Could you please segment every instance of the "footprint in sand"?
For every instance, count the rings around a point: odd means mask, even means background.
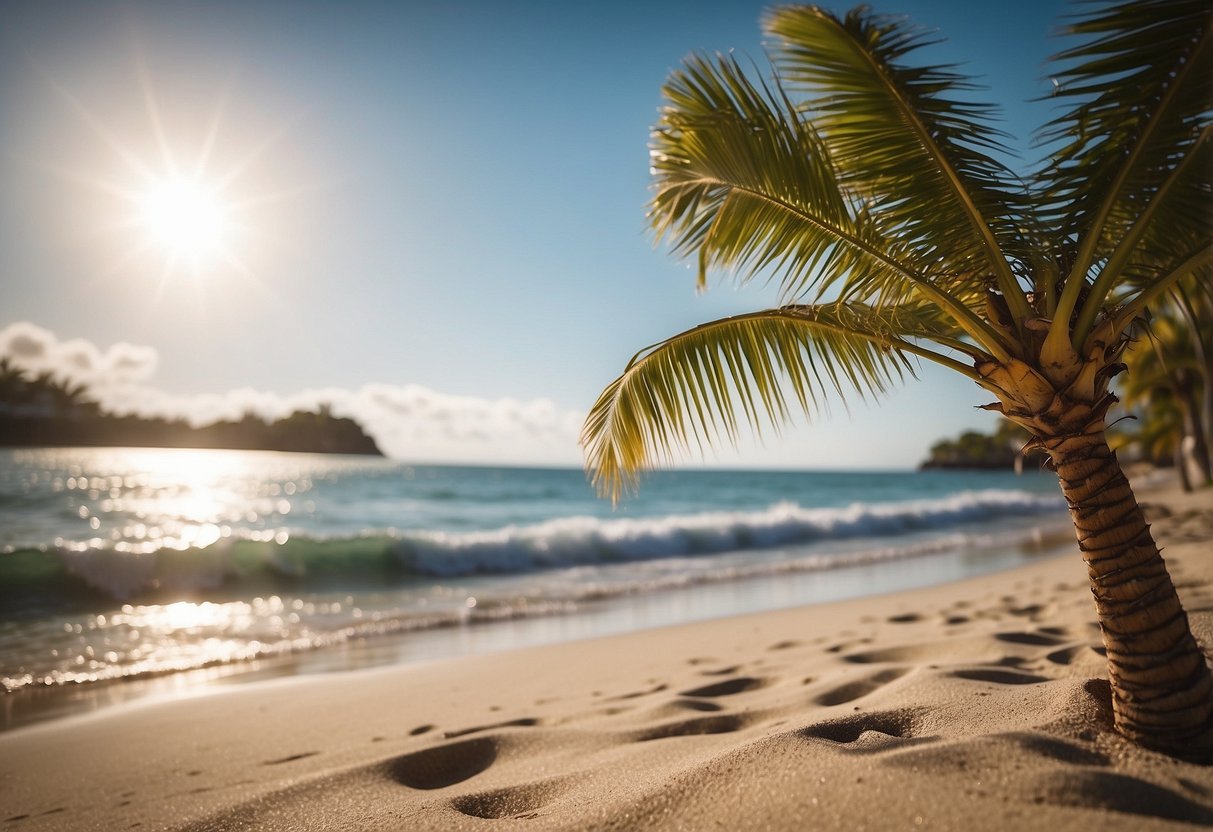
[[[747,691],[756,689],[765,686],[766,680],[754,677],[740,676],[681,692],[683,696],[692,697],[706,697],[711,698],[735,695]]]
[[[630,739],[635,742],[645,742],[676,737],[729,733],[739,730],[745,726],[747,720],[739,714],[720,714],[711,716],[699,717],[648,727],[630,735]]]
[[[712,701],[691,699],[675,699],[633,714],[631,721],[647,724],[652,722],[674,718],[685,718],[689,712],[710,713],[717,713],[724,710],[723,706]],[[613,708],[595,713],[596,716],[612,716],[633,711],[636,709],[624,708]]]
[[[936,738],[918,736],[916,727],[918,713],[911,709],[857,714],[808,726],[796,732],[800,737],[817,741],[827,741],[838,745],[840,750],[850,753],[875,753],[904,747],[911,743],[933,742]]]
[[[824,706],[834,706],[857,700],[870,694],[905,675],[909,670],[902,668],[891,668],[846,683],[823,692],[813,698],[813,703]]]
[[[845,662],[860,664],[893,663],[901,664],[939,661],[949,664],[964,662],[975,664],[992,664],[1004,660],[1010,663],[1021,661],[1020,657],[1006,655],[996,642],[1018,645],[1056,648],[1074,640],[1072,635],[1060,635],[1065,631],[1057,630],[1050,632],[1008,631],[994,634],[992,638],[987,636],[954,639],[938,642],[919,642],[843,654],[842,658]]]
[[[1064,666],[1079,663],[1084,663],[1102,667],[1106,661],[1106,649],[1101,646],[1097,648],[1087,644],[1080,644],[1067,647],[1048,653],[1045,658],[1051,663]]]
[[[467,780],[487,770],[496,760],[499,748],[498,741],[492,737],[481,737],[426,749],[398,757],[385,764],[385,772],[392,780],[414,789],[429,790],[444,788]]]
[[[801,646],[802,642],[794,640],[783,640],[767,647],[767,651],[776,651],[789,649]]]
[[[933,659],[945,652],[936,645],[928,643],[919,643],[846,654],[842,657],[844,661],[856,664],[891,663],[917,662],[921,660]],[[839,645],[840,650],[855,645]]]
[[[1043,629],[1036,632],[1024,632],[1020,631],[996,633],[993,637],[997,640],[1006,643],[1034,646],[1057,646],[1067,640],[1060,633],[1065,632],[1054,628],[1048,628],[1048,632]]]
[[[957,678],[1003,685],[1019,685],[1036,684],[1051,681],[1048,677],[1002,669],[992,668],[974,668],[954,671],[951,675]]]
[[[684,710],[691,710],[703,712],[717,712],[722,710],[723,706],[715,702],[695,699],[677,699],[660,708],[663,710],[677,711]]]
[[[538,816],[536,810],[546,806],[568,791],[572,784],[568,777],[545,780],[461,796],[452,800],[450,805],[463,814],[474,817],[489,819],[502,819],[506,818],[531,819]]]
[[[842,653],[842,652],[862,645],[871,644],[873,640],[870,638],[862,638],[862,639],[843,641],[826,648],[824,652],[835,654]]]

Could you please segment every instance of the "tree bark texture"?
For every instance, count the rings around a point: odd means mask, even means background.
[[[1171,578],[1131,488],[1101,430],[1054,437],[1041,442],[1051,458],[1067,500],[1081,550],[1087,566],[1107,654],[1116,730],[1141,745],[1179,757],[1204,762],[1213,761],[1213,678],[1192,633]]]

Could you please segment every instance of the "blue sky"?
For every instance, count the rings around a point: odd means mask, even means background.
[[[89,349],[98,379],[116,344],[148,348],[155,358],[139,378],[114,384],[115,395],[157,406],[222,409],[224,401],[282,406],[330,396],[358,414],[373,394],[412,404],[370,417],[396,455],[422,460],[577,463],[573,424],[637,349],[704,320],[770,305],[774,296],[760,288],[739,290],[721,279],[697,296],[692,271],[653,245],[645,229],[648,136],[667,74],[692,50],[735,50],[765,67],[758,22],[765,3],[279,3],[41,2],[0,5],[0,330],[27,322],[61,353]],[[879,408],[860,404],[759,446],[719,452],[710,464],[809,467],[907,467],[918,461],[932,440],[992,421],[972,408],[985,399],[969,382],[928,370]],[[1052,38],[1063,3],[988,4],[917,0],[875,7],[909,16],[948,38],[930,57],[962,63],[989,88],[981,97],[998,103],[1023,155],[1049,107],[1025,102],[1046,91],[1044,58],[1059,45]],[[241,228],[229,245],[240,267],[223,260],[172,269],[129,220],[132,199],[172,161],[192,165],[209,145],[205,177],[228,180],[221,194]],[[427,431],[388,422],[425,417]]]

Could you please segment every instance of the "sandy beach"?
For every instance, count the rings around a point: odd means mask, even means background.
[[[260,682],[168,701],[123,706],[0,734],[0,824],[12,830],[227,829],[1011,829],[1020,828],[1142,830],[1213,824],[1213,771],[1136,748],[1112,732],[1106,671],[1082,561],[1075,555],[929,589],[433,663]],[[1164,489],[1142,496],[1199,640],[1213,646],[1213,494]]]
[[[0,668],[0,832],[745,831],[1149,832],[1213,824],[1213,0],[814,2],[225,2],[213,0],[0,1]]]

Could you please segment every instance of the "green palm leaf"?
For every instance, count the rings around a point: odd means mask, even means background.
[[[909,298],[927,299],[941,306],[978,343],[997,350],[997,337],[972,309],[985,300],[982,282],[941,284],[915,269],[913,249],[884,236],[861,199],[840,189],[838,173],[820,137],[802,118],[775,81],[775,90],[753,83],[730,56],[711,59],[692,57],[670,77],[664,91],[668,103],[653,134],[651,152],[656,188],[648,216],[660,239],[670,239],[676,254],[698,257],[701,283],[712,266],[740,270],[743,281],[768,270],[778,273],[786,299],[834,289],[844,299],[890,304]]]
[[[819,139],[782,99],[753,84],[730,55],[716,58],[689,57],[683,69],[674,73],[663,90],[668,103],[653,134],[652,163],[658,186],[648,214],[659,238],[671,237],[676,255],[698,255],[701,286],[711,266],[739,269],[745,279],[774,264],[780,267],[786,295],[794,295],[817,277],[818,270],[845,271],[850,262],[867,254],[874,263],[902,275],[908,268],[889,261],[887,244],[861,231],[839,189]]]
[[[784,422],[791,414],[793,405],[809,416],[824,408],[829,391],[875,397],[908,372],[913,373],[912,355],[924,356],[977,379],[970,367],[920,346],[916,340],[947,340],[959,333],[935,307],[906,305],[886,312],[859,303],[838,303],[790,306],[723,319],[688,330],[636,355],[619,378],[606,388],[586,418],[581,439],[596,487],[616,500],[633,481],[636,472],[687,448],[692,440],[701,448],[722,435],[735,441],[742,418],[756,429]]]
[[[946,66],[909,67],[901,60],[927,42],[920,30],[898,19],[874,15],[863,6],[840,18],[813,6],[775,9],[766,20],[766,29],[778,39],[774,61],[790,88],[807,94],[803,109],[810,114],[849,189],[866,197],[883,230],[912,246],[918,268],[1003,292],[1017,319],[1029,313],[1008,258],[1024,273],[1029,259],[1021,230],[1032,222],[1029,204],[1017,177],[989,153],[1001,149],[1004,135],[989,125],[995,108],[960,98],[973,86]]]
[[[1067,318],[1093,268],[1105,263],[1138,220],[1143,207],[1150,204],[1164,183],[1197,142],[1213,111],[1213,7],[1205,0],[1136,0],[1088,11],[1067,28],[1068,33],[1082,38],[1082,44],[1054,56],[1060,68],[1055,74],[1060,99],[1073,101],[1072,107],[1044,128],[1041,139],[1061,145],[1038,178],[1046,218],[1070,248],[1069,281],[1057,314]],[[1169,210],[1159,210],[1160,228],[1164,215],[1180,235],[1208,234],[1207,210],[1184,215],[1184,207],[1208,202],[1208,162],[1193,166],[1193,176],[1168,193]],[[1113,281],[1111,275],[1089,303],[1101,304]],[[1094,317],[1093,308],[1084,314],[1084,329]],[[1086,332],[1076,329],[1076,345]]]
[[[1116,242],[1092,285],[1088,301],[1082,306],[1074,327],[1076,339],[1086,337],[1101,309],[1117,309],[1131,303],[1138,309],[1160,296],[1178,280],[1195,273],[1207,279],[1213,253],[1210,249],[1213,238],[1213,130],[1212,126],[1205,128],[1197,142],[1190,146],[1175,168],[1166,174],[1146,205],[1141,206],[1137,218]]]

